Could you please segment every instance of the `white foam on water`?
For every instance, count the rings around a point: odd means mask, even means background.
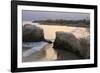
[[[28,42],[23,45],[25,47],[26,46],[27,47],[31,47],[29,50],[23,51],[23,55],[21,56],[26,57],[30,55],[31,55],[31,54],[41,50],[41,49],[49,43],[42,41],[40,42],[32,42],[30,43]]]

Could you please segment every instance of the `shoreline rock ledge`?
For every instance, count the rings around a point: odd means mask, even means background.
[[[22,35],[23,39],[23,42],[35,42],[44,40],[44,33],[42,28],[35,26],[37,25],[26,24],[24,25],[22,31],[23,29],[23,37]]]
[[[56,39],[55,39],[53,48],[56,49],[58,49],[72,52],[79,56],[80,56],[80,54],[81,46],[79,41],[72,33],[59,31],[60,32],[56,32]]]

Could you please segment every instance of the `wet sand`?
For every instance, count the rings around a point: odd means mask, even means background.
[[[31,55],[27,57],[23,57],[22,61],[23,59],[23,62],[28,62],[41,61],[50,61],[63,60],[74,60],[81,59],[73,53],[69,52],[70,51],[58,50],[53,50],[55,49],[51,47],[53,47],[53,44],[48,44],[47,46],[40,51],[37,52],[32,54]]]

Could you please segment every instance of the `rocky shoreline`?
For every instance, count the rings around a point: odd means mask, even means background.
[[[41,55],[38,55],[43,57],[42,54],[47,53],[44,55],[48,55],[49,52],[49,56],[51,51],[52,57],[54,59],[51,59],[51,57],[50,57],[49,61],[50,59],[52,60],[66,60],[70,59],[68,60],[79,59],[89,59],[90,57],[90,40],[89,36],[84,38],[79,38],[79,39],[73,34],[69,32],[64,32],[62,31],[56,32],[56,37],[53,43],[52,41],[51,41],[47,39],[45,39],[44,34],[44,30],[41,28],[34,25],[29,24],[25,24],[23,27],[23,37],[22,35],[23,39],[23,43],[28,42],[38,42],[43,41],[48,43],[48,45],[44,47],[45,49],[46,50],[42,49],[33,55],[33,56],[31,55],[30,59],[32,58],[38,60],[38,59],[32,57],[35,55],[37,55],[41,53]],[[24,57],[23,58],[24,62],[25,62],[29,61],[29,57],[28,59]],[[51,50],[52,50],[54,51],[52,52],[56,54],[52,54]],[[49,45],[53,44],[52,45],[52,46]],[[26,61],[24,60],[27,59]],[[47,60],[46,58],[45,60]],[[48,47],[49,46],[51,47]],[[56,56],[53,56],[54,55]]]

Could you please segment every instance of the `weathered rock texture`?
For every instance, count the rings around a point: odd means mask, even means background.
[[[62,32],[56,32],[56,38],[54,42],[54,46],[52,46],[56,49],[62,49],[76,53],[79,55],[80,55],[80,51],[81,47],[79,40],[71,33],[66,32],[68,33]]]
[[[43,29],[34,25],[29,24],[25,24],[23,27],[23,42],[31,42],[40,41],[44,39],[44,34]]]
[[[82,49],[80,50],[81,54],[83,57],[84,58],[90,58],[90,36],[86,36],[88,37],[81,38],[79,39]]]
[[[81,57],[79,58],[83,58],[86,59],[90,58],[90,40],[89,36],[84,38],[79,38],[81,39],[76,38],[72,33],[66,32],[56,32],[56,38],[54,42],[54,47],[53,45],[54,49],[58,49],[72,52],[79,56]]]

